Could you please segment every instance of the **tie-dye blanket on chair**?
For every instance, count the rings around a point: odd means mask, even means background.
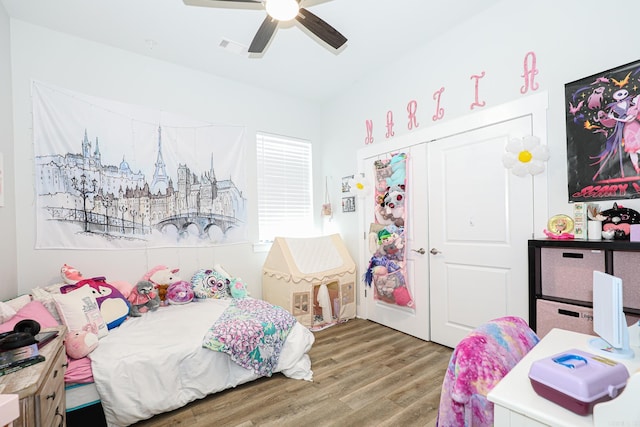
[[[540,340],[521,317],[507,316],[487,322],[477,328],[459,342],[451,356],[442,387],[437,426],[442,427],[488,427],[493,425],[493,403],[489,401],[486,396],[495,386]]]
[[[228,354],[235,363],[262,376],[271,376],[277,365],[282,348],[288,335],[296,320],[291,314],[282,308],[261,300],[248,297],[233,300],[230,305],[204,336],[203,347]]]

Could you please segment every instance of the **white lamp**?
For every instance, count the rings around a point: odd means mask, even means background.
[[[296,17],[299,11],[299,3],[295,0],[267,0],[265,5],[266,11],[271,17],[279,21],[287,21],[292,19]]]

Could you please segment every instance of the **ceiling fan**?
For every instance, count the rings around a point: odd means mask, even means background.
[[[259,28],[252,41],[248,49],[248,53],[262,53],[273,36],[280,22],[290,21],[294,19],[324,42],[330,46],[337,50],[346,43],[347,39],[334,28],[323,20],[315,15],[305,8],[299,5],[305,0],[213,0],[209,2],[198,1],[197,5],[214,6],[211,3],[223,2],[245,4],[244,5],[254,4],[256,7],[265,9],[267,13],[266,17]],[[183,0],[187,4],[194,4],[193,0]]]

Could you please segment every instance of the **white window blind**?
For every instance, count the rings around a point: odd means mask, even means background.
[[[313,224],[312,172],[311,142],[287,137],[261,133],[257,133],[257,142],[259,238],[261,242],[272,241],[276,236],[289,237],[298,237],[307,235],[311,232]]]

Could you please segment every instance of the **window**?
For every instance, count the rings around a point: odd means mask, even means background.
[[[313,228],[312,168],[311,149],[310,142],[287,137],[258,133],[257,140],[259,238],[260,242],[273,241],[275,236],[297,237],[308,235]]]

